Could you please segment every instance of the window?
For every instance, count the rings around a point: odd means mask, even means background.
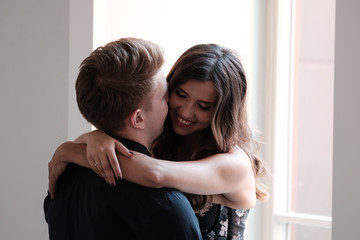
[[[334,70],[335,1],[322,0],[279,0],[274,8],[276,10],[271,17],[276,19],[274,43],[276,50],[273,58],[275,62],[274,85],[274,109],[272,165],[273,173],[272,195],[270,215],[272,216],[271,239],[280,240],[331,239],[332,175],[333,104]]]

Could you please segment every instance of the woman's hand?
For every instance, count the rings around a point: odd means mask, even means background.
[[[86,150],[87,154],[87,159],[91,168],[101,176],[111,185],[116,185],[116,182],[114,176],[119,180],[123,178],[118,160],[116,156],[116,150],[122,155],[126,157],[132,157],[133,153],[127,149],[124,145],[115,139],[100,130],[96,130],[91,132],[84,134],[78,137],[75,141],[79,143],[84,143],[87,145]]]
[[[52,199],[54,198],[56,185],[57,181],[59,177],[65,170],[70,161],[84,167],[89,167],[85,156],[85,150],[86,146],[83,144],[79,144],[72,142],[65,142],[58,147],[55,152],[51,160],[48,164],[48,177],[49,183],[48,190]]]

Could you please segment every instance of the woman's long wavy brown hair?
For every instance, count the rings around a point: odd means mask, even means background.
[[[246,104],[247,86],[246,76],[239,58],[235,52],[231,50],[215,44],[200,44],[189,49],[181,55],[170,71],[167,77],[169,93],[171,94],[178,86],[189,80],[206,81],[212,81],[218,93],[218,99],[215,112],[210,126],[202,131],[201,136],[202,140],[195,143],[191,152],[183,151],[183,138],[174,132],[169,119],[166,120],[164,132],[153,145],[152,153],[158,158],[181,161],[201,159],[214,154],[228,152],[233,146],[240,146],[247,154],[250,158],[256,180],[256,195],[258,200],[265,200],[268,194],[265,186],[259,181],[259,177],[266,173],[266,169],[261,159],[256,156],[257,144],[254,139],[250,128],[248,124]],[[188,194],[187,195],[194,209],[198,210],[203,208],[209,200],[207,196]]]

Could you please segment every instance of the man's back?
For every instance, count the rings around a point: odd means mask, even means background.
[[[125,181],[118,182],[116,187],[112,188],[91,170],[75,165],[69,165],[68,168],[60,178],[58,182],[56,195],[54,201],[47,197],[44,204],[45,218],[49,225],[50,239],[107,239],[115,237],[119,239],[201,239],[198,221],[186,197],[178,191],[169,189],[155,189],[143,187],[139,185]],[[148,154],[146,148],[134,142],[122,139],[123,143],[133,150]]]

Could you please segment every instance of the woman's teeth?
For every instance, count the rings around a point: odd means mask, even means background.
[[[178,116],[177,118],[180,123],[186,125],[188,125],[189,126],[192,122],[185,120]]]

